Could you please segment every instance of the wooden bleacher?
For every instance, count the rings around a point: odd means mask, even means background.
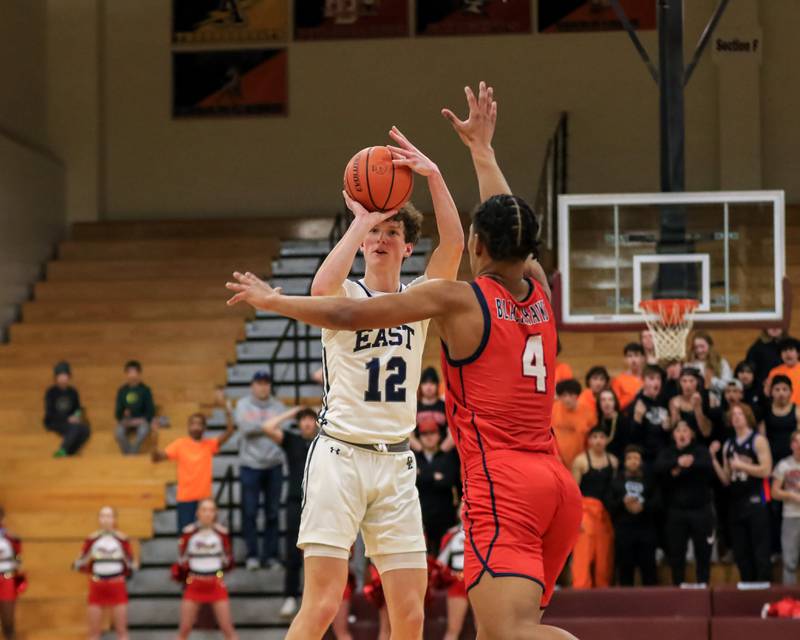
[[[122,365],[131,358],[143,362],[143,380],[152,387],[159,413],[169,417],[173,426],[162,431],[161,445],[183,435],[188,414],[209,408],[216,387],[226,384],[228,363],[236,360],[236,342],[244,338],[245,320],[253,316],[251,309],[226,307],[224,283],[234,269],[249,269],[268,277],[282,238],[327,237],[333,218],[303,220],[270,218],[258,220],[162,221],[76,224],[58,250],[58,258],[46,264],[46,279],[35,286],[33,300],[23,305],[21,321],[10,328],[10,343],[0,345],[0,383],[4,401],[0,411],[0,467],[0,503],[6,508],[8,526],[24,539],[23,562],[31,584],[18,606],[18,629],[25,640],[66,640],[85,638],[86,577],[69,570],[84,537],[96,527],[97,509],[108,503],[119,509],[120,527],[136,540],[152,536],[152,511],[165,507],[165,485],[176,480],[172,464],[153,465],[147,455],[122,457],[113,438],[115,393],[123,380]],[[52,380],[52,366],[59,360],[69,360],[93,433],[78,457],[52,459],[60,437],[43,430],[43,393]]]

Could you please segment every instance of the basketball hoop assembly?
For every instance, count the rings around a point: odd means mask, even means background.
[[[686,353],[686,341],[693,324],[694,313],[699,304],[698,300],[692,299],[653,299],[641,301],[640,305],[641,311],[644,315],[645,322],[653,337],[656,356],[659,360],[684,360]]]

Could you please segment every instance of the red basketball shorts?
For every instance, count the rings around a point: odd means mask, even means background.
[[[5,601],[15,601],[17,598],[17,590],[13,572],[8,574],[0,574],[0,602]]]
[[[128,598],[125,578],[122,576],[112,578],[107,579],[91,578],[89,585],[88,602],[93,605],[104,606],[114,606],[128,603]]]
[[[475,586],[486,573],[493,577],[519,577],[529,579],[539,584],[543,591],[541,607],[547,606],[557,579],[577,539],[582,515],[581,496],[575,481],[556,455],[502,450],[489,453],[464,463],[465,528],[466,532],[464,577],[468,590]]]

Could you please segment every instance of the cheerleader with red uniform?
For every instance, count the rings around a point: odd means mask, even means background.
[[[463,572],[464,568],[464,550],[465,534],[463,522],[448,531],[442,539],[438,560],[444,568],[443,582],[447,585],[447,631],[442,640],[457,640],[460,636],[469,606]],[[460,514],[464,511],[462,507]]]
[[[185,584],[181,608],[181,618],[178,638],[183,640],[188,638],[196,621],[199,609],[202,604],[207,603],[211,605],[221,632],[226,640],[234,640],[238,638],[232,622],[227,588],[223,580],[224,572],[232,569],[234,564],[230,537],[226,528],[216,523],[217,511],[214,501],[210,499],[200,501],[197,510],[197,521],[183,530],[179,543],[179,561],[172,568],[174,578]]]
[[[24,575],[20,570],[22,545],[20,539],[11,534],[4,526],[4,510],[0,506],[0,625],[5,639],[12,640],[15,636],[15,615],[16,599],[24,590],[27,584]]]
[[[128,598],[126,580],[130,575],[134,564],[131,546],[127,536],[116,529],[116,512],[111,506],[105,506],[100,509],[98,516],[99,530],[89,535],[84,542],[80,556],[73,564],[74,569],[91,574],[88,597],[88,623],[90,640],[99,640],[102,633],[103,609],[111,609],[113,625],[119,640],[128,640],[127,619]]]

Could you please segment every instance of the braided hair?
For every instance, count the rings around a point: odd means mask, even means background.
[[[524,260],[531,256],[538,258],[538,244],[539,224],[531,207],[521,198],[508,194],[493,196],[481,203],[475,212],[472,221],[473,229],[487,248],[492,259],[499,261]]]

